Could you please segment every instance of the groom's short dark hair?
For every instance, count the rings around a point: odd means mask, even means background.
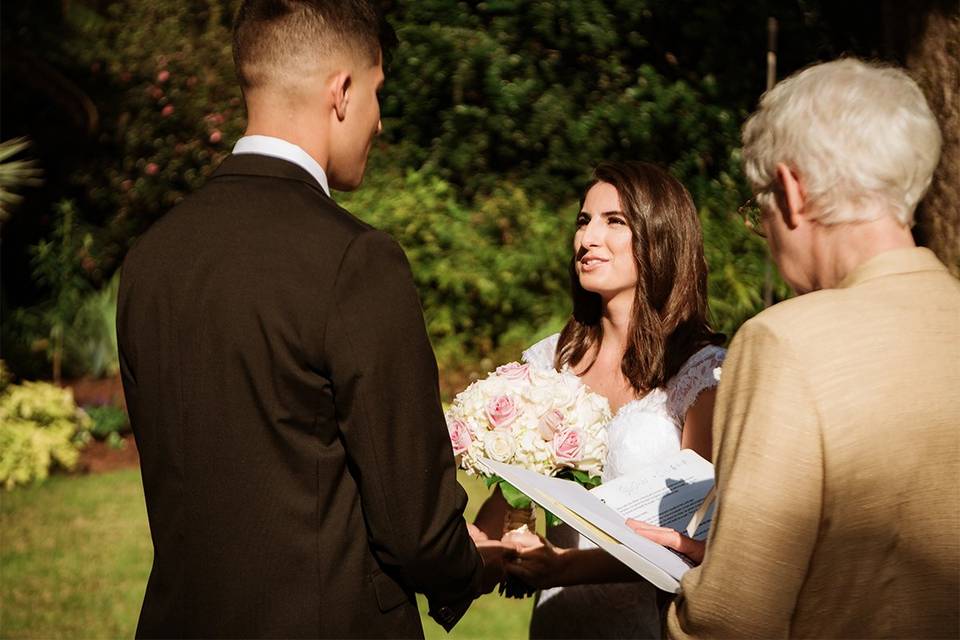
[[[395,35],[374,3],[368,0],[244,0],[236,15],[233,31],[233,51],[235,66],[241,87],[245,90],[268,84],[277,74],[297,73],[297,63],[307,60],[313,63],[320,63],[339,55],[353,55],[374,65],[386,55],[395,42]]]

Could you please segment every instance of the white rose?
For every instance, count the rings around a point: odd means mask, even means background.
[[[492,459],[499,462],[509,462],[514,455],[515,447],[514,441],[511,434],[503,431],[489,431],[484,436],[484,447],[488,456]]]

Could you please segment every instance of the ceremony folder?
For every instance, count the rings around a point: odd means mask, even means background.
[[[499,476],[660,589],[676,593],[683,575],[692,565],[685,557],[633,532],[625,523],[626,517],[686,532],[689,524],[693,525],[692,537],[702,540],[706,538],[712,516],[712,507],[709,503],[713,485],[713,466],[690,449],[682,451],[659,463],[601,485],[589,491],[573,481],[544,476],[515,465],[509,465],[486,459],[480,460],[491,472]]]

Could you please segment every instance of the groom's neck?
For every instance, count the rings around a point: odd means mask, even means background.
[[[244,135],[260,135],[278,138],[297,145],[312,157],[326,172],[328,168],[330,151],[329,146],[329,137],[325,122],[316,112],[279,105],[264,106],[248,103],[248,123]]]

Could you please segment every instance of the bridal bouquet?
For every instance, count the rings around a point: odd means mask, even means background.
[[[502,479],[491,475],[478,463],[477,458],[484,457],[505,463],[518,465],[544,475],[566,477],[589,487],[597,485],[606,453],[606,424],[612,416],[607,399],[592,392],[571,372],[534,369],[524,364],[513,362],[499,367],[485,379],[479,380],[457,395],[446,414],[448,429],[458,465],[470,475],[486,476],[488,486],[499,484],[505,499],[514,508],[527,508],[530,504],[529,499]]]

